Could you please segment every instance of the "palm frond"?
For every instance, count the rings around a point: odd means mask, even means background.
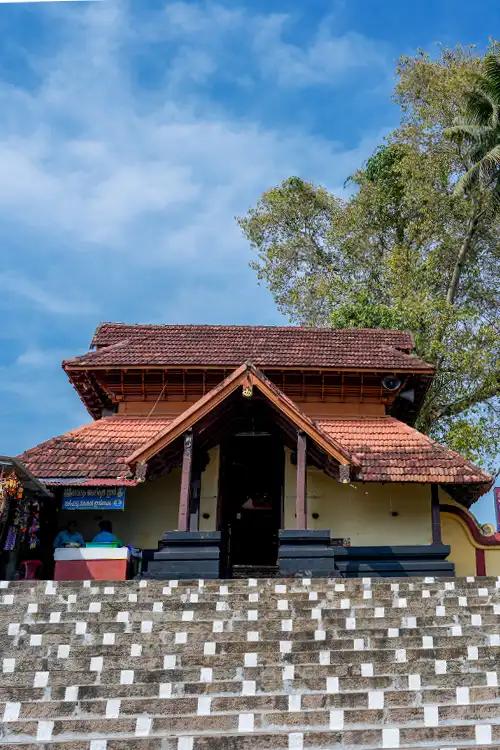
[[[484,141],[490,138],[493,130],[487,126],[482,126],[471,123],[465,119],[459,120],[457,119],[456,124],[450,127],[445,130],[445,135],[452,139],[469,139],[475,141],[477,140]]]
[[[458,179],[454,191],[456,195],[467,196],[474,188],[489,191],[495,204],[500,193],[500,55],[491,53],[484,57],[482,74],[476,78],[474,89],[466,95],[464,112],[462,118],[457,118],[453,126],[445,131],[446,136],[459,144],[465,150],[464,157],[470,168]]]
[[[496,106],[495,99],[488,94],[484,89],[484,83],[481,79],[478,83],[477,88],[468,93],[466,97],[465,115],[467,120],[472,123],[483,125],[488,123],[491,117],[492,112]]]
[[[478,163],[480,171],[480,180],[486,185],[490,183],[496,176],[500,181],[500,145],[496,145],[484,155]]]
[[[488,82],[489,92],[496,101],[498,106],[500,103],[500,55],[496,54],[487,54],[484,59],[484,69],[485,73],[484,77]]]
[[[454,189],[454,194],[457,196],[462,196],[466,195],[477,181],[480,174],[480,166],[477,162],[458,179]]]

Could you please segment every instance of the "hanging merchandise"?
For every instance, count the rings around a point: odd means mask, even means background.
[[[0,523],[4,523],[7,512],[8,505],[7,500],[7,495],[4,489],[3,475],[0,474]]]
[[[0,478],[0,511],[4,517],[9,518],[7,531],[4,543],[4,551],[11,551],[21,544],[26,543],[30,549],[35,549],[39,544],[40,516],[40,504],[38,500],[25,497],[23,488],[16,474],[14,473]]]
[[[15,473],[4,474],[3,470],[0,474],[0,520],[5,521],[10,509],[12,502],[22,499],[23,495],[23,488]]]

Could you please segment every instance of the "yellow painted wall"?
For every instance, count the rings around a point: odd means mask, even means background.
[[[340,484],[316,468],[309,468],[307,477],[308,487],[308,526],[312,529],[330,529],[333,538],[350,538],[352,546],[383,545],[430,544],[432,540],[430,486],[418,484],[388,483],[384,484],[370,483]],[[154,481],[149,481],[127,490],[126,508],[124,512],[97,513],[90,511],[66,511],[59,514],[60,526],[70,519],[76,519],[85,539],[89,542],[98,530],[97,521],[104,517],[112,521],[114,530],[125,543],[144,548],[155,548],[163,531],[176,529],[180,483],[180,469],[176,469],[166,476]],[[452,514],[441,513],[443,542],[451,547],[450,559],[455,565],[457,576],[476,575],[475,543],[465,525]],[[216,529],[220,457],[220,450],[218,446],[209,451],[209,462],[201,477],[200,516],[200,530],[210,531]],[[284,494],[285,528],[295,528],[295,496],[296,468],[291,462],[291,452],[286,448]],[[487,575],[500,575],[500,546],[485,549]],[[459,505],[454,502],[440,488],[440,502]],[[319,513],[319,519],[312,519],[313,513]],[[209,519],[203,519],[203,513],[209,513]],[[400,515],[394,517],[390,514],[395,511]]]
[[[98,531],[98,522],[102,517],[111,520],[114,532],[121,538],[124,543],[147,549],[157,548],[158,541],[165,530],[176,530],[178,518],[178,503],[180,488],[180,468],[176,468],[164,477],[153,481],[147,481],[135,487],[127,488],[125,512],[62,511],[59,515],[61,528],[70,519],[77,520],[80,530],[86,541],[90,541]],[[214,530],[216,526],[219,464],[219,448],[217,447],[208,452],[210,459],[201,479],[200,516],[200,530]],[[202,513],[209,513],[210,519],[203,519]]]
[[[489,576],[500,576],[500,546],[493,549],[489,549],[485,551],[486,559],[486,574]]]
[[[350,538],[352,546],[382,545],[432,544],[432,538],[430,486],[421,484],[385,483],[362,483],[340,484],[316,468],[309,468],[307,474],[308,528],[329,529],[333,538]],[[296,467],[291,464],[289,451],[287,449],[285,467],[285,520],[287,528],[294,528]],[[319,513],[319,519],[312,519],[313,513]],[[399,516],[393,517],[391,512],[397,512]]]
[[[156,480],[142,483],[135,487],[127,488],[127,492],[124,511],[105,512],[85,511],[68,511],[60,513],[62,526],[68,519],[77,520],[80,530],[87,542],[98,532],[97,522],[101,517],[112,521],[114,531],[124,542],[142,548],[157,548],[158,541],[164,531],[176,528],[177,523],[179,488],[180,490],[180,469],[175,469],[166,476]]]
[[[475,548],[467,531],[459,519],[447,513],[441,513],[441,523],[443,543],[451,546],[451,552],[448,559],[455,564],[455,572],[457,576],[471,576],[476,575],[476,561]]]

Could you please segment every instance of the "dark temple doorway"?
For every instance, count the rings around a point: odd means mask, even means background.
[[[282,517],[284,468],[284,454],[283,443],[277,435],[270,431],[242,431],[233,435],[222,444],[220,493],[221,497],[219,527],[223,531],[225,575],[230,577],[273,575],[277,561],[278,547],[278,532],[281,526]]]

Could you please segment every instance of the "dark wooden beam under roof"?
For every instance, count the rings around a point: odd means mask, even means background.
[[[65,369],[72,383],[89,411],[94,418],[99,418],[103,411],[124,400],[167,401],[195,401],[213,388],[229,374],[227,368],[206,367],[186,368],[168,368],[149,365],[143,368],[111,368],[87,369],[67,365]],[[368,402],[385,404],[390,414],[409,424],[413,424],[432,379],[430,374],[391,373],[405,380],[404,390],[414,392],[413,401],[400,398],[398,394],[384,391],[381,380],[388,371],[322,369],[314,368],[295,370],[291,368],[267,368],[265,374],[290,398],[300,404],[304,398],[309,401],[338,402],[362,400]]]

